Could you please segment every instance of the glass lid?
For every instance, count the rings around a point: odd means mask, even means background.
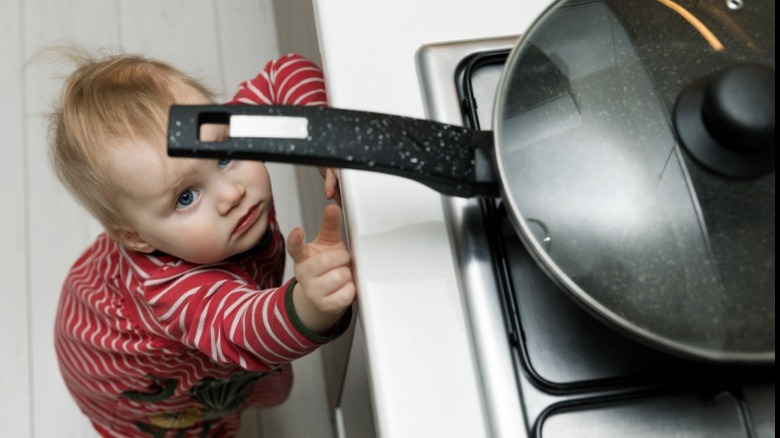
[[[555,3],[522,38],[506,65],[496,105],[496,154],[507,205],[529,250],[550,276],[595,314],[640,339],[686,357],[727,362],[774,363],[775,300],[774,47],[774,1],[571,0]]]

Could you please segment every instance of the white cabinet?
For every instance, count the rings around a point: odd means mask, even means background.
[[[334,412],[338,438],[372,438],[376,436],[373,412],[373,405],[370,394],[365,351],[365,342],[359,318],[355,318],[354,331],[348,358],[339,396]]]

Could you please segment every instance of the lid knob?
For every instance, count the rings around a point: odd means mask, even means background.
[[[678,98],[674,112],[675,127],[683,145],[698,162],[711,170],[723,175],[736,178],[753,178],[772,172],[775,166],[775,88],[774,69],[764,65],[752,63],[740,63],[714,74],[699,79],[684,89]]]
[[[774,145],[775,119],[775,81],[773,69],[762,65],[745,63],[729,68],[714,76],[705,91],[702,109],[702,116],[707,129],[720,144],[738,152],[751,152]]]

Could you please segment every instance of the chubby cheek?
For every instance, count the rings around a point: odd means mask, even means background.
[[[241,166],[246,166],[245,170],[251,179],[251,183],[262,194],[263,198],[268,199],[272,196],[271,191],[271,179],[267,168],[264,163],[256,161],[244,161]]]
[[[174,256],[193,263],[210,263],[224,259],[225,247],[225,240],[219,238],[219,232],[213,224],[200,220],[187,223],[179,223],[163,229],[157,236],[157,249]]]
[[[179,246],[179,252],[176,256],[193,263],[203,264],[217,262],[226,258],[225,249],[221,242],[214,238],[213,234],[205,233],[191,236],[184,245]]]

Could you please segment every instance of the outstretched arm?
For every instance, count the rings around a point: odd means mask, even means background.
[[[307,328],[317,333],[324,333],[335,324],[355,300],[356,290],[352,274],[350,255],[342,239],[341,230],[341,211],[336,205],[328,205],[324,210],[320,229],[315,239],[305,244],[303,230],[297,227],[288,237],[288,251],[294,262],[294,272],[297,282],[293,291],[293,304],[298,317]]]

